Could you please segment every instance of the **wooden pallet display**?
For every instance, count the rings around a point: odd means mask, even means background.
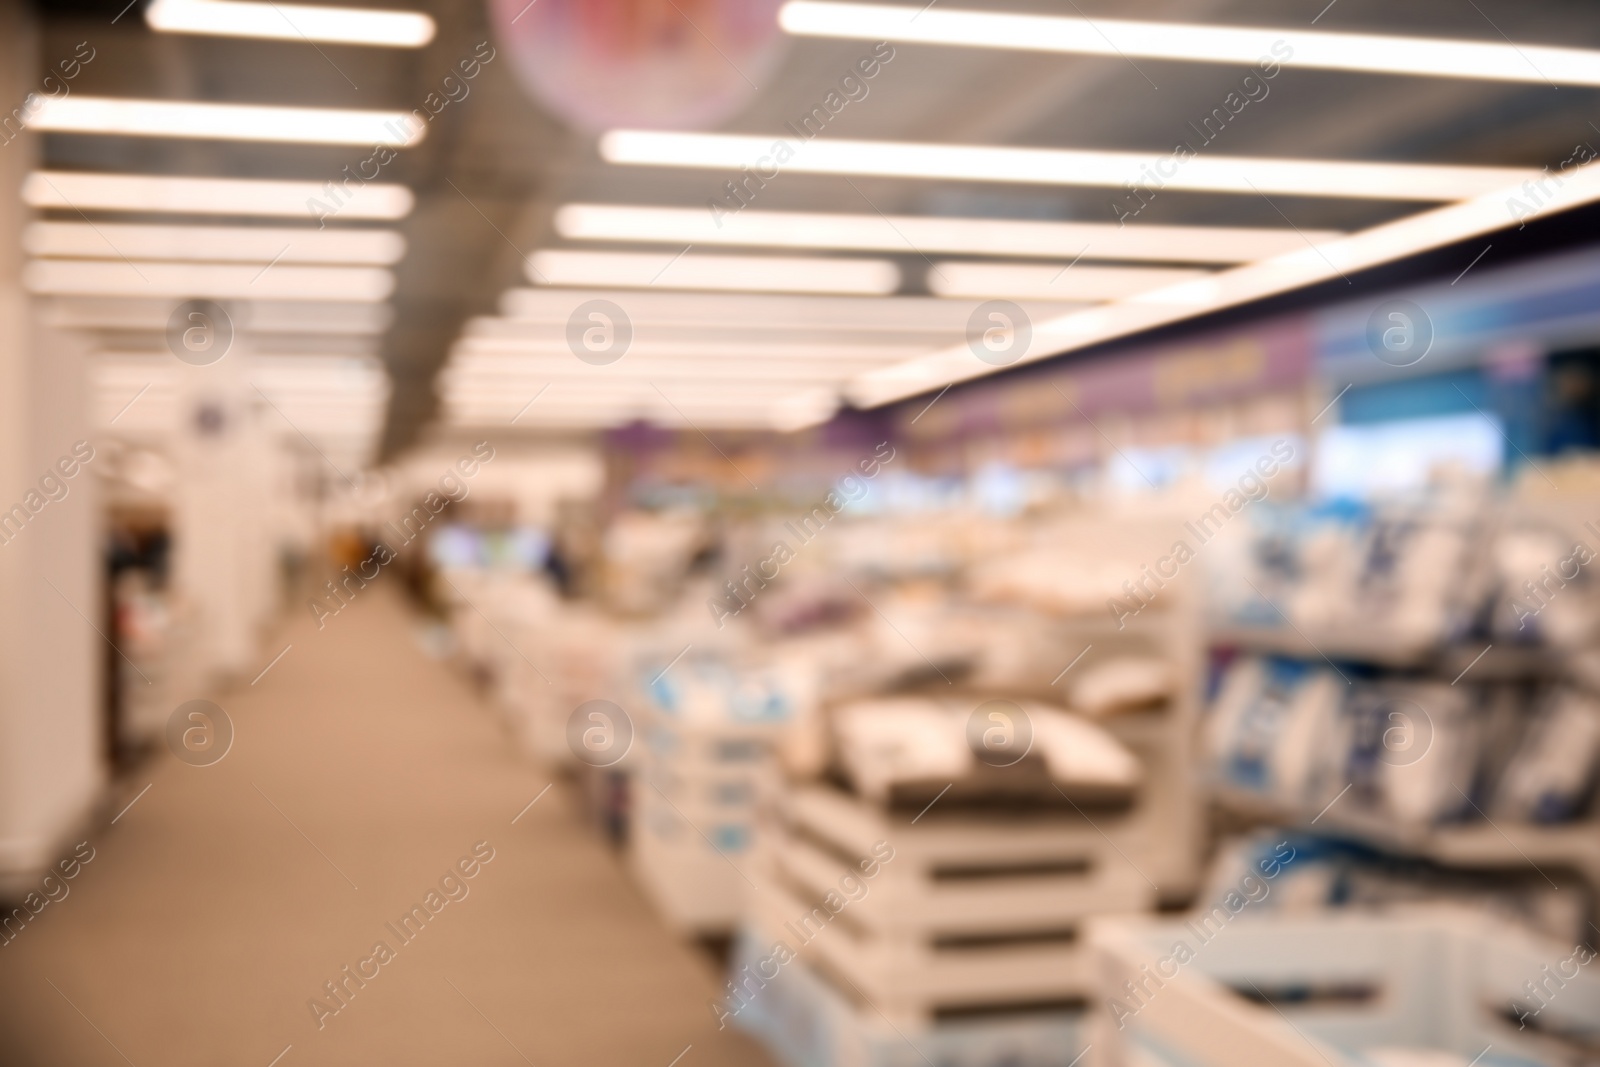
[[[925,1023],[942,1011],[983,1006],[1061,1002],[1084,998],[1093,987],[1078,933],[1088,915],[1149,909],[1156,901],[1156,887],[1119,855],[1112,841],[1071,810],[1019,819],[963,814],[891,814],[836,789],[821,786],[797,789],[777,802],[761,827],[756,891],[748,895],[751,919],[791,939],[843,993],[866,1000],[897,1022]],[[892,848],[892,859],[876,864],[871,878],[862,877],[862,861],[882,854]],[[825,905],[828,892],[847,900],[834,916]]]

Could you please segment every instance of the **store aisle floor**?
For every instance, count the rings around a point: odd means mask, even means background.
[[[766,1063],[760,1049],[731,1028],[719,1031],[707,1006],[721,985],[709,960],[665,931],[601,840],[579,820],[568,788],[560,782],[518,818],[552,776],[513,750],[493,714],[458,676],[420,652],[412,617],[396,592],[378,583],[319,632],[308,615],[294,617],[262,659],[293,646],[254,686],[242,684],[219,699],[237,728],[232,750],[213,767],[191,767],[165,754],[138,770],[113,812],[147,784],[151,787],[115,821],[88,833],[94,857],[0,954],[0,1056],[7,1065],[174,1067],[437,1064],[654,1067],[688,1067]],[[342,1010],[319,1021],[307,1003],[335,979],[353,991]],[[392,930],[413,907],[444,904],[408,944]],[[476,847],[483,861],[470,879],[440,880]],[[388,963],[369,962],[380,940],[393,951]],[[344,975],[377,968],[361,987]]]

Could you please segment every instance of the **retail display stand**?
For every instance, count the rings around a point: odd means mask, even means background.
[[[1193,599],[1186,585],[1174,584],[1146,611],[1119,620],[1100,600],[1076,610],[1049,609],[1026,595],[1001,606],[1029,613],[1029,629],[1048,636],[1060,659],[1036,686],[989,690],[1023,699],[1063,698],[1051,681],[1121,656],[1156,656],[1169,664],[1173,680],[1170,698],[1156,706],[1109,715],[1101,723],[1140,759],[1144,773],[1139,791],[1125,807],[1094,807],[1054,795],[1047,801],[997,809],[945,798],[920,811],[888,807],[827,781],[783,784],[764,808],[747,911],[750,935],[766,951],[778,939],[799,950],[782,979],[798,991],[775,1000],[829,1004],[827,1032],[860,1045],[880,1041],[864,1063],[923,1062],[907,1044],[960,1047],[946,1062],[966,1064],[1068,1063],[1078,1054],[1075,1011],[1095,994],[1098,982],[1082,938],[1084,922],[1097,915],[1141,912],[1192,895],[1197,880],[1201,830],[1192,757],[1202,645]],[[1161,522],[1095,520],[1058,533],[1054,551],[1071,554],[1081,538],[1097,545],[1114,538],[1124,553],[1171,543]],[[858,1062],[796,1047],[793,1032],[773,1020],[773,1009],[752,1003],[759,1031],[793,1064]],[[1037,1058],[1023,1052],[1025,1032],[1051,1035]],[[997,1019],[992,1031],[962,1029],[974,1013]],[[831,892],[837,914],[822,906]]]

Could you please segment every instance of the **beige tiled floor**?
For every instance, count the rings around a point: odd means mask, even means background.
[[[117,822],[91,831],[95,857],[70,884],[70,896],[49,905],[0,955],[0,1062],[6,1067],[247,1065],[381,1064],[665,1067],[691,1044],[679,1067],[766,1063],[760,1049],[732,1030],[718,1031],[707,1005],[720,984],[709,960],[664,931],[614,856],[576,815],[568,788],[559,783],[513,825],[512,820],[552,779],[512,749],[492,713],[449,669],[421,655],[402,601],[381,587],[318,630],[297,614],[264,656],[294,646],[255,687],[243,686],[219,699],[237,726],[233,749],[214,767],[194,768],[163,754],[127,783],[126,796],[152,786]],[[494,859],[405,946],[387,929],[481,840],[494,849]],[[307,1002],[347,964],[354,968],[383,939],[396,953],[320,1030]]]

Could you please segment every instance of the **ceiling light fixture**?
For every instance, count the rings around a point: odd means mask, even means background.
[[[36,171],[28,174],[21,193],[27,205],[42,209],[314,218],[307,202],[325,197],[325,186],[316,182],[221,178],[209,178],[57,171]],[[402,185],[369,183],[357,189],[339,207],[339,219],[400,219],[409,214],[415,201],[412,192]]]
[[[161,32],[288,40],[383,47],[418,48],[430,43],[435,34],[435,22],[429,15],[415,12],[308,5],[247,2],[240,0],[156,0],[146,9],[145,20],[151,29]]]
[[[715,221],[705,209],[574,203],[559,207],[553,220],[558,234],[567,239],[706,245],[771,247],[1036,257],[1069,259],[1082,254],[1091,259],[1138,260],[1193,263],[1245,262],[1342,236],[1337,231],[1244,227],[1156,225],[1066,221],[1027,221],[1002,219],[747,210]]]
[[[814,257],[768,257],[638,253],[543,250],[530,255],[526,270],[530,280],[543,284],[643,288],[772,292],[891,294],[900,284],[899,270],[893,263],[881,260]]]
[[[1513,43],[1281,29],[1046,16],[908,6],[792,0],[780,10],[780,24],[789,33],[799,35],[1061,53],[1253,65],[1263,58],[1289,66],[1373,73],[1589,86],[1600,86],[1600,51]]]
[[[426,123],[416,123],[409,112],[78,96],[47,98],[28,125],[49,132],[289,143],[406,146],[420,141],[427,131]]]
[[[392,273],[385,269],[365,267],[318,267],[271,265],[264,269],[255,265],[175,263],[145,261],[40,259],[29,262],[23,269],[24,288],[40,295],[87,295],[227,299],[316,300],[350,302],[376,302],[386,300],[395,287]]]
[[[328,263],[388,266],[403,258],[406,240],[393,230],[355,229],[316,229],[308,227],[240,227],[39,221],[27,226],[23,236],[23,249],[32,256],[114,259],[275,263]]]
[[[752,335],[743,341],[731,340],[715,343],[664,342],[640,337],[636,333],[627,353],[628,366],[654,367],[659,363],[690,361],[719,368],[717,373],[725,377],[732,368],[787,363],[832,367],[844,375],[861,368],[910,359],[937,349],[938,345],[899,345],[784,343],[782,339]],[[564,341],[529,341],[486,339],[459,340],[452,350],[452,364],[514,369],[533,364],[543,358],[573,363],[575,371],[588,374],[587,365],[572,360],[571,351]]]
[[[392,323],[393,309],[389,304],[261,300],[252,302],[247,319],[234,325],[243,334],[271,336],[263,347],[281,348],[316,343],[352,349],[369,348],[375,335],[384,333]],[[42,302],[41,315],[47,324],[68,329],[164,335],[173,306],[169,298],[115,298],[88,296],[57,296]]]
[[[884,332],[946,332],[955,337],[963,336],[969,313],[950,300],[921,296],[870,297],[804,294],[692,293],[646,290],[515,288],[504,292],[499,303],[504,320],[520,326],[559,325],[563,331],[575,308],[592,299],[624,300],[637,331],[649,327],[725,329],[735,327],[757,331],[846,329],[866,335]],[[1041,320],[1075,308],[1070,303],[1024,304],[1030,316]]]
[[[927,275],[927,287],[940,296],[955,297],[1029,299],[1114,300],[1209,276],[1208,272],[1172,268],[1099,266],[1083,264],[990,263],[941,261],[932,264]]]
[[[1055,185],[1120,187],[1136,181],[1152,188],[1255,195],[1268,194],[1425,201],[1458,200],[1514,185],[1540,172],[1513,168],[1427,164],[1357,162],[1256,157],[1196,156],[1175,165],[1170,176],[1156,170],[1173,156],[1148,153],[935,144],[816,138],[805,142],[783,165],[784,172]],[[609,163],[714,169],[735,173],[772,153],[773,136],[614,129],[600,137],[600,152]]]

